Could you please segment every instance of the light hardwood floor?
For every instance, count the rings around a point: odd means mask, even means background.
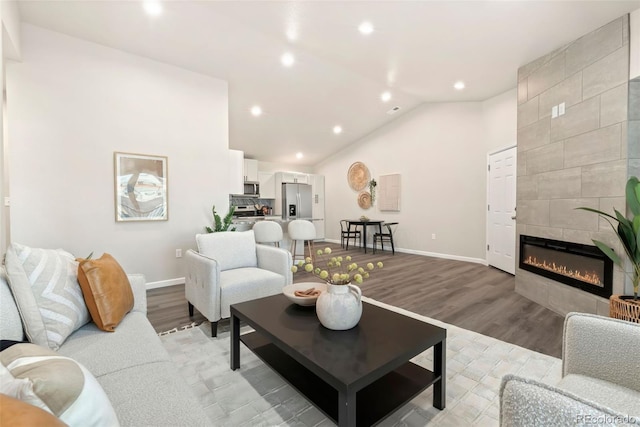
[[[396,252],[395,257],[388,251],[372,254],[371,250],[365,255],[362,249],[343,250],[336,244],[316,243],[316,249],[331,247],[335,256],[351,255],[358,264],[382,260],[384,268],[373,272],[370,277],[361,287],[363,294],[379,301],[533,350],[557,357],[561,355],[563,317],[521,296],[514,291],[515,281],[513,276],[494,268],[466,262],[427,257]],[[194,318],[189,318],[183,285],[152,290],[148,292],[148,316],[155,329],[159,332],[186,325],[193,321],[200,322],[207,320],[196,311]],[[294,275],[294,282],[315,280],[309,273],[299,272]]]

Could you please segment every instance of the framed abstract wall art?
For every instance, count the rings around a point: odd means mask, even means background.
[[[167,170],[167,157],[150,155],[114,152],[115,196],[115,214],[117,222],[140,221],[163,221],[168,220],[168,193]]]

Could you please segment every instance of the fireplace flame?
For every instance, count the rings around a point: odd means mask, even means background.
[[[572,270],[563,265],[558,265],[554,262],[548,263],[545,259],[541,262],[535,257],[529,256],[524,261],[524,263],[562,275],[586,282],[595,285],[602,285],[602,281],[599,275],[594,272],[584,272]]]

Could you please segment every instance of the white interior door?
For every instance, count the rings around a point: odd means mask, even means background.
[[[516,223],[515,219],[516,211],[516,147],[488,155],[488,214],[487,247],[487,260],[490,265],[515,275]]]

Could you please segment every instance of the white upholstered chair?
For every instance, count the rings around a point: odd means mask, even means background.
[[[283,239],[283,232],[282,228],[280,224],[274,221],[266,221],[262,221],[256,222],[253,228],[256,243],[274,243],[276,247],[280,247],[280,243]]]
[[[640,425],[640,324],[583,313],[569,313],[565,319],[562,356],[563,363],[562,380],[555,386],[540,383],[536,381],[508,374],[503,379],[500,391],[500,425],[506,427],[545,426],[606,425],[610,423],[597,420],[622,420],[619,425]]]
[[[256,245],[254,232],[251,230],[243,232],[221,232],[196,235],[198,251],[188,250],[185,254],[186,269],[185,286],[185,293],[188,303],[189,313],[192,317],[194,306],[211,322],[212,336],[217,336],[217,324],[220,319],[230,317],[230,305],[281,293],[284,286],[292,283],[292,262],[289,252],[283,249],[264,245]]]
[[[303,249],[302,259],[304,259],[304,242],[307,242],[311,258],[314,259],[313,241],[316,237],[316,232],[314,224],[307,220],[293,220],[288,225],[288,235],[292,242],[291,245],[291,253],[294,261],[296,257],[297,241],[302,241]]]

